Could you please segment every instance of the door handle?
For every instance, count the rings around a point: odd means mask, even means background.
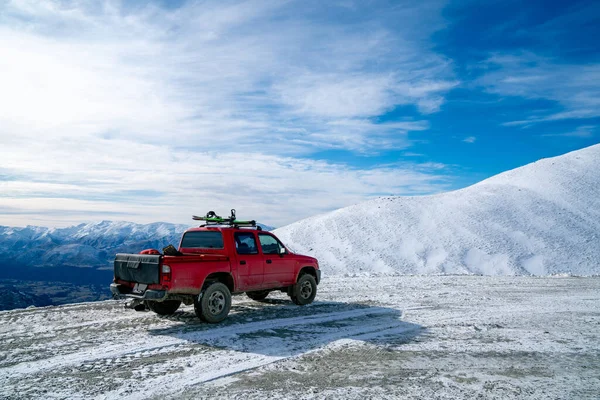
[[[272,260],[268,259],[266,261],[267,264],[271,264],[272,262]]]
[[[240,265],[246,265],[246,261],[242,260],[241,262],[240,260]]]

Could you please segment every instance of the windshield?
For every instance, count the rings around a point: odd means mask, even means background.
[[[221,232],[217,231],[193,231],[191,232],[187,232],[184,236],[181,243],[181,248],[202,248],[219,249],[223,249],[223,238]]]

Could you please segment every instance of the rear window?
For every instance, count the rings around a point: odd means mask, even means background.
[[[187,232],[183,237],[180,248],[200,248],[223,249],[223,240],[222,233],[217,231],[194,231],[190,232]]]

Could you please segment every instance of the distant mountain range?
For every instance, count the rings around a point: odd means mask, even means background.
[[[103,221],[96,223],[82,224],[65,228],[50,228],[31,226],[20,228],[0,226],[0,252],[3,264],[16,265],[24,267],[55,267],[60,266],[106,268],[112,268],[112,261],[116,253],[123,252],[131,252],[136,253],[143,249],[152,248],[161,249],[169,244],[178,245],[182,234],[189,226],[166,223],[155,223],[142,225],[128,222],[119,222]]]
[[[600,144],[556,157],[545,159],[495,176],[461,190],[428,196],[384,197],[309,218],[275,230],[279,238],[299,252],[318,257],[324,275],[406,274],[552,275],[557,274],[580,275],[600,275]]]
[[[182,233],[190,227],[187,225],[158,222],[149,224],[139,224],[128,222],[120,222],[102,221],[102,222],[82,224],[65,228],[49,228],[33,226],[29,226],[22,228],[0,226],[0,263],[7,265],[14,265],[22,267],[80,267],[112,270],[112,263],[116,253],[137,253],[143,249],[154,248],[160,250],[169,244],[178,246]],[[266,231],[274,228],[259,223]]]
[[[0,226],[0,310],[36,306],[54,305],[85,301],[105,300],[111,297],[109,286],[113,278],[113,261],[116,253],[137,253],[142,250],[152,248],[161,250],[170,243],[177,247],[183,233],[190,226],[186,225],[157,222],[149,224],[140,224],[125,222],[102,221],[63,228],[52,228],[29,226],[23,228]],[[273,230],[268,226],[259,224],[264,230]]]

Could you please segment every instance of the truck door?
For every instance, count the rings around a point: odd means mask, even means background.
[[[235,232],[234,237],[236,251],[238,278],[238,290],[243,291],[254,289],[259,289],[263,283],[264,267],[264,260],[263,255],[259,253],[254,232],[250,231],[248,232]]]
[[[280,250],[285,247],[272,235],[265,233],[258,233],[259,240],[264,257],[264,279],[263,286],[276,288],[286,286],[295,283],[295,267],[296,261],[288,254],[281,254]]]

